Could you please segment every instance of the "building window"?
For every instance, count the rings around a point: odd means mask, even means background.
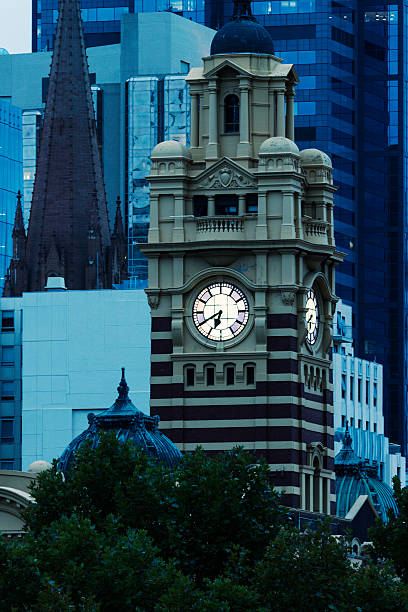
[[[369,381],[366,381],[366,404],[370,403],[369,402]]]
[[[215,215],[238,215],[238,196],[234,194],[220,194],[215,196]]]
[[[341,387],[341,395],[342,399],[345,399],[346,397],[346,375],[344,374],[342,374]]]
[[[226,369],[226,384],[229,386],[231,386],[235,384],[235,370],[234,366],[227,366]]]
[[[341,418],[341,425],[343,429],[345,427],[346,419],[345,415],[342,415]]]
[[[255,193],[249,193],[251,194],[246,194],[246,214],[256,214],[258,211],[258,195]]]
[[[373,426],[373,431],[376,432],[377,430],[377,423],[374,423]]]
[[[13,441],[14,439],[13,424],[13,420],[12,419],[8,419],[8,420],[5,419],[1,421],[1,426],[0,437],[2,441]]]
[[[366,421],[366,426],[365,428],[368,432],[369,430],[369,421]]]
[[[14,381],[6,381],[1,383],[1,400],[6,401],[14,400]]]
[[[2,331],[13,331],[14,329],[14,312],[12,311],[2,311]]]
[[[249,386],[255,384],[255,366],[251,365],[247,365],[245,370],[246,376],[245,375],[246,380],[246,384]]]
[[[352,417],[350,417],[350,426],[353,426],[354,420],[354,418]]]
[[[354,378],[352,375],[350,378],[350,400],[353,401],[354,401]]]
[[[14,347],[12,346],[3,346],[1,350],[1,365],[6,366],[10,366],[14,365]]]
[[[14,466],[14,462],[12,461],[0,461],[0,469],[3,470],[12,470]]]
[[[193,198],[193,213],[195,217],[200,217],[209,215],[208,214],[208,200],[207,196],[201,195],[195,195]]]
[[[195,367],[193,366],[187,366],[185,369],[185,383],[187,387],[191,387],[195,385]]]
[[[215,370],[214,366],[207,366],[206,371],[206,382],[207,386],[214,386],[215,382]]]
[[[358,427],[360,430],[361,426],[361,419],[358,419]]]
[[[358,379],[358,402],[361,403],[361,379]]]
[[[376,408],[377,404],[377,383],[374,383],[373,386],[373,404]]]
[[[224,133],[239,133],[240,129],[240,118],[239,99],[237,95],[233,94],[226,96],[224,102]]]

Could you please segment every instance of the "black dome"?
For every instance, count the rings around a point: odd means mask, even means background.
[[[274,48],[272,38],[265,28],[256,21],[251,15],[247,16],[238,15],[232,20],[225,24],[215,36],[212,42],[210,55],[223,54],[249,53],[260,54],[274,54]]]
[[[123,441],[130,440],[136,446],[144,450],[151,456],[163,462],[169,466],[174,466],[181,460],[182,456],[180,452],[170,439],[158,430],[159,416],[148,416],[134,406],[128,395],[129,390],[124,375],[124,368],[122,368],[122,377],[118,389],[119,396],[112,406],[97,415],[92,413],[88,415],[89,427],[71,442],[60,457],[57,468],[64,473],[68,472],[73,462],[77,449],[87,441],[91,441],[92,448],[96,448],[99,443],[100,433],[104,431],[115,431],[117,439]]]

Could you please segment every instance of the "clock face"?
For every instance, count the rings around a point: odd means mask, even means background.
[[[204,337],[217,342],[230,340],[238,336],[245,328],[248,322],[249,316],[249,306],[247,298],[242,291],[230,283],[224,282],[217,282],[206,287],[201,291],[194,301],[193,306],[193,320],[197,329]]]
[[[306,318],[307,336],[307,340],[312,346],[316,341],[318,335],[319,323],[319,308],[318,303],[315,292],[311,289],[307,292],[306,307]]]

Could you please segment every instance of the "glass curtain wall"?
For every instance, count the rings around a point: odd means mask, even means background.
[[[80,0],[86,44],[88,47],[120,43],[120,18],[123,13],[133,12],[134,6],[134,0]],[[58,0],[33,0],[32,25],[32,48],[33,52],[52,50],[54,42],[58,12]]]
[[[4,101],[0,101],[0,290],[2,294],[6,274],[13,252],[12,235],[16,206],[17,191],[22,191],[23,183],[22,146],[22,123],[21,110]]]
[[[189,126],[190,122],[190,97],[185,78],[179,75],[171,75],[160,79],[156,77],[136,77],[128,80],[126,97],[127,101],[126,118],[126,150],[127,160],[126,167],[125,210],[128,223],[128,262],[129,286],[136,288],[147,286],[147,260],[138,248],[138,244],[146,242],[150,217],[149,186],[146,178],[150,171],[150,153],[157,143],[164,140],[177,140],[189,146],[190,142]]]

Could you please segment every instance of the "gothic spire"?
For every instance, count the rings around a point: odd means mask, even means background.
[[[79,0],[60,0],[58,22],[50,75],[46,107],[35,180],[26,248],[27,291],[43,291],[48,276],[56,272],[46,269],[48,260],[54,259],[55,251],[63,255],[63,273],[67,289],[91,289],[87,285],[88,275],[89,225],[98,226],[98,268],[102,273],[102,288],[110,288],[112,283],[111,240],[106,199],[101,162],[98,146],[88,66],[84,41]],[[47,257],[51,249],[53,257]]]

